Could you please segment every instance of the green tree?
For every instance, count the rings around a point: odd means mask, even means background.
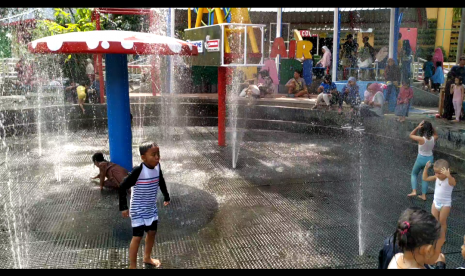
[[[33,32],[33,39],[38,39],[42,37],[73,32],[81,32],[96,30],[95,22],[91,21],[92,10],[87,8],[77,8],[74,13],[72,8],[55,8],[55,21],[45,20],[38,20],[36,28]],[[87,78],[85,73],[86,61],[87,58],[92,58],[92,55],[88,54],[75,54],[73,55],[60,55],[58,61],[62,66],[63,73],[64,77],[79,82],[86,81]]]
[[[461,19],[462,13],[462,8],[453,8],[453,18],[454,20],[458,20]]]
[[[43,20],[38,20],[36,27],[33,33],[33,39],[38,39],[42,37],[73,32],[82,32],[96,30],[96,23],[91,21],[93,10],[88,8],[79,8],[75,9],[69,8],[55,8],[55,21]],[[102,30],[117,30],[140,31],[146,31],[149,26],[144,26],[147,18],[143,16],[133,15],[114,15],[102,14],[100,18]],[[65,77],[78,81],[86,80],[85,70],[87,58],[92,58],[92,55],[84,54],[77,54],[64,57],[60,62],[63,66],[63,73]]]
[[[10,36],[12,35],[8,32],[8,28],[0,27],[0,58],[9,58],[12,56],[11,53],[11,41]]]

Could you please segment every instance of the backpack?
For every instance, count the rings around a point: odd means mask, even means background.
[[[378,256],[379,262],[378,269],[387,269],[394,255],[401,252],[396,244],[394,249],[394,245],[393,241],[394,237],[392,234],[391,236],[386,238],[383,243],[383,247],[379,252],[379,258]]]
[[[402,251],[400,250],[396,244],[394,248],[394,240],[393,242],[394,237],[395,236],[391,235],[384,240],[383,245],[383,247],[379,252],[378,260],[379,259],[378,269],[388,269],[388,267],[392,259],[397,253],[401,253]],[[429,265],[425,264],[425,269],[445,269],[445,263],[439,262],[435,265]],[[457,269],[465,269],[465,264],[464,267],[460,267]]]

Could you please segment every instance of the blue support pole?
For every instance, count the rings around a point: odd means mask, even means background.
[[[336,63],[338,67],[339,61],[340,45],[340,41],[341,21],[341,13],[339,9],[338,12],[338,28],[337,47],[337,59]],[[336,74],[335,78],[337,82],[337,74]],[[337,70],[335,71],[337,72]],[[334,41],[333,42],[334,44]]]
[[[276,17],[278,17],[277,24],[276,29],[277,27],[277,36],[275,37],[282,37],[282,8],[279,8],[279,12],[278,10],[279,15]],[[280,66],[280,59],[281,59],[280,55],[278,55],[277,60],[277,71],[278,79],[279,83],[281,81],[280,74],[281,67]],[[278,25],[279,23],[279,27],[278,29]],[[278,31],[279,29],[279,33]]]
[[[106,54],[105,62],[106,68],[106,72],[107,108],[108,128],[109,136],[110,158],[111,162],[115,163],[130,171],[132,170],[132,139],[130,113],[129,92],[127,54]]]
[[[398,62],[397,58],[398,52],[398,48],[397,50],[399,32],[400,28],[399,13],[399,8],[395,8],[394,28],[394,32],[393,51],[393,59],[397,62]]]
[[[227,23],[231,23],[231,13],[229,12],[229,13],[226,18]],[[227,14],[228,9],[230,12],[230,9],[232,8],[223,8],[225,14]]]

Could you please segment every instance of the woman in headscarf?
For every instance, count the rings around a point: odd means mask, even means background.
[[[326,46],[322,46],[323,56],[316,66],[317,67],[322,67],[327,68],[323,71],[326,71],[326,74],[329,74],[329,72],[331,65],[331,53],[328,47]],[[324,72],[323,73],[324,75]]]
[[[385,69],[384,75],[387,87],[386,92],[384,96],[385,100],[389,102],[389,111],[394,113],[395,109],[397,100],[398,92],[398,88],[400,80],[399,68],[396,63],[396,62],[393,58],[389,58],[388,63]]]
[[[402,76],[402,80],[405,81],[410,79],[411,65],[412,60],[411,56],[412,52],[410,45],[409,40],[404,40],[403,43],[401,59],[402,64],[401,66]]]
[[[359,87],[356,83],[356,78],[354,77],[349,77],[348,82],[342,89],[339,93],[339,104],[338,113],[341,114],[342,112],[342,106],[344,101],[349,105],[351,106],[351,115],[354,111],[354,108],[356,108],[359,106],[360,102]]]
[[[434,69],[438,68],[437,67],[437,62],[439,62],[441,63],[441,67],[443,67],[444,57],[443,58],[443,53],[441,49],[442,48],[437,47],[434,52],[433,61]]]
[[[387,62],[388,56],[389,51],[387,46],[383,46],[376,55],[375,58],[375,62],[378,62],[378,68],[382,69],[385,68]]]
[[[366,104],[363,104],[360,109],[360,115],[363,117],[382,117],[383,115],[383,111],[384,99],[382,89],[382,85],[378,83],[372,83],[371,85],[367,87],[367,90],[374,96],[371,100],[366,102]]]

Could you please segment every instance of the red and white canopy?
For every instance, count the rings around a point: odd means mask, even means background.
[[[151,54],[166,55],[198,55],[198,51],[196,46],[187,42],[177,39],[153,34],[128,31],[108,30],[96,30],[98,31],[78,32],[57,35],[41,38],[28,43],[28,50],[33,53],[91,53],[130,54],[147,55]]]

